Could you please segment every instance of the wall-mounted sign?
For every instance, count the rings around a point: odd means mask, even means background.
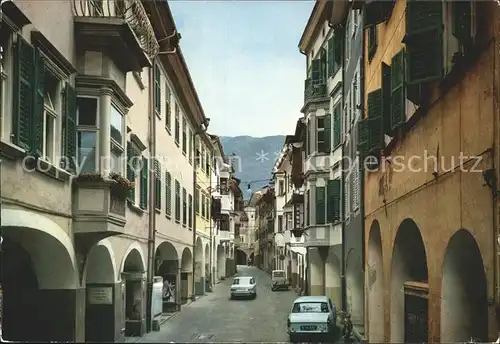
[[[113,294],[112,287],[88,287],[87,290],[87,299],[89,304],[98,304],[109,305],[113,304]]]
[[[301,204],[295,204],[294,207],[294,227],[295,229],[299,229],[302,228],[302,211],[303,205]]]

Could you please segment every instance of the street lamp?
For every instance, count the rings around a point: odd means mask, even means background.
[[[208,128],[210,122],[210,118],[205,118],[193,135],[193,154],[194,158],[193,171],[193,194],[195,194],[197,183],[197,169],[199,162],[199,156],[196,156],[196,138],[197,136],[206,132]],[[196,206],[193,206],[191,215],[193,220],[193,234],[192,243],[193,247],[192,262],[193,269],[192,276],[192,284],[193,290],[192,297],[192,301],[196,301],[195,288],[195,275],[194,270],[196,263],[196,236],[197,232],[196,227]],[[195,200],[195,203],[199,200]]]

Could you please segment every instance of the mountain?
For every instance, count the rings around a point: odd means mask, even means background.
[[[223,136],[220,137],[224,150],[225,154],[229,156],[233,155],[232,159],[237,178],[241,180],[240,186],[243,192],[245,201],[250,198],[252,192],[257,190],[268,184],[271,177],[271,173],[275,162],[281,151],[285,138],[282,134],[277,136],[256,137],[246,136],[237,136],[233,137]],[[250,183],[251,190],[247,190]]]

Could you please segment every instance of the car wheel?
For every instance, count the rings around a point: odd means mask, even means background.
[[[255,292],[253,295],[253,299],[256,299],[257,295]]]
[[[230,300],[234,300],[234,296],[232,294],[230,297]]]
[[[290,334],[289,337],[289,341],[292,343],[296,343],[297,341],[296,337],[294,335]]]

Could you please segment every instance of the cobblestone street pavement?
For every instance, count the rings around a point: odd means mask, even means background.
[[[271,281],[267,273],[254,267],[238,266],[238,275],[250,275],[255,277],[257,282],[257,298],[253,300],[229,300],[229,288],[232,278],[223,281],[215,287],[214,291],[201,298],[185,307],[179,314],[162,325],[159,332],[151,332],[136,342],[161,342],[165,343],[174,342],[288,342],[288,336],[286,330],[286,320],[293,301],[297,297],[294,290],[273,292],[270,287]]]

